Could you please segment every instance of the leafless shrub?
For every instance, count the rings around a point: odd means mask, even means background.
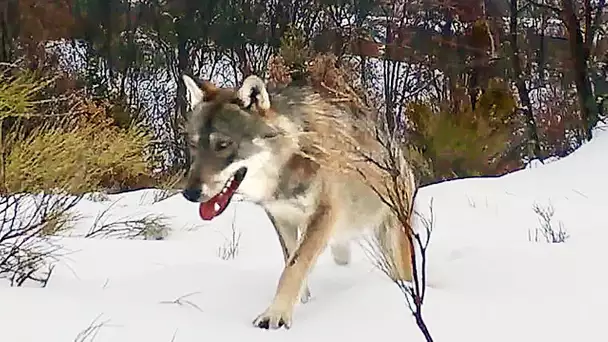
[[[167,216],[160,214],[149,214],[139,218],[122,217],[115,220],[110,220],[108,216],[112,207],[119,201],[115,201],[105,209],[97,215],[90,230],[85,235],[86,238],[110,238],[133,239],[142,238],[146,240],[162,240],[166,237],[170,229]]]
[[[393,259],[393,254],[381,247],[383,243],[374,235],[364,240],[366,242],[363,246],[366,253],[376,267],[392,280],[399,288],[405,297],[407,305],[415,320],[417,325],[428,342],[433,341],[422,314],[422,307],[425,299],[427,278],[426,274],[427,250],[434,225],[433,200],[429,203],[430,219],[413,211],[420,219],[425,231],[425,237],[422,237],[420,233],[416,232],[407,224],[407,229],[412,229],[412,233],[408,237],[408,243],[410,244],[411,260],[413,268],[412,281],[408,282],[398,278],[394,277],[394,271],[397,266],[397,261]]]
[[[231,232],[229,237],[224,237],[225,241],[218,249],[218,254],[221,259],[224,260],[234,259],[238,255],[240,243],[241,233],[237,231],[235,223],[236,219],[236,210],[235,208],[233,219],[231,225]]]
[[[406,282],[393,274],[398,264],[398,260],[393,260],[394,254],[381,247],[377,238],[371,246],[372,256],[380,270],[384,272],[400,289],[405,296],[407,304],[416,321],[418,327],[428,342],[432,342],[433,340],[422,314],[422,309],[426,291],[426,271],[427,257],[426,253],[434,223],[432,199],[430,205],[430,220],[415,212],[414,206],[419,187],[414,172],[404,154],[397,133],[386,134],[388,125],[375,129],[375,139],[383,147],[374,153],[360,149],[359,153],[373,168],[356,168],[360,174],[379,197],[390,209],[396,218],[397,229],[401,229],[403,238],[409,247],[412,270],[412,282]],[[426,232],[424,239],[420,233],[413,229],[411,222],[415,213],[419,216]]]
[[[35,195],[23,194],[13,194],[0,197],[0,278],[8,279],[12,286],[20,286],[29,281],[35,282],[45,286],[53,269],[52,262],[58,255],[60,248],[52,242],[51,235],[66,229],[72,223],[73,215],[69,212],[79,201],[81,197],[75,196],[44,194]]]
[[[563,222],[559,221],[556,229],[553,219],[555,212],[554,208],[550,203],[547,207],[542,207],[535,203],[533,206],[533,210],[539,217],[539,227],[537,227],[533,230],[528,230],[528,241],[539,242],[541,238],[540,235],[544,238],[547,243],[563,243],[570,237],[564,229]]]
[[[40,235],[49,237],[59,235],[62,233],[71,230],[74,226],[82,217],[82,215],[73,211],[52,209],[49,211],[43,209],[43,214],[46,218],[44,223],[41,228]]]

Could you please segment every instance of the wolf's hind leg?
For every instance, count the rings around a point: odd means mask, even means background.
[[[376,230],[376,236],[380,245],[380,249],[390,269],[391,279],[396,280],[412,281],[412,279],[411,248],[405,232],[402,228],[394,215],[388,214]]]

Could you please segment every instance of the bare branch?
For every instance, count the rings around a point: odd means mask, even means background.
[[[148,214],[139,218],[122,217],[118,219],[109,222],[110,211],[118,201],[115,201],[98,214],[95,219],[92,226],[84,237],[89,238],[101,237],[106,238],[117,238],[132,239],[139,238],[159,240],[165,238],[169,230],[169,225],[166,216],[161,214]]]
[[[106,326],[109,321],[110,320],[106,320],[101,322],[96,322],[103,314],[99,314],[87,328],[83,330],[78,334],[74,340],[74,342],[93,342],[97,336],[98,332],[102,327]]]
[[[21,286],[30,281],[38,283],[42,286],[46,286],[53,269],[52,263],[56,258],[61,248],[52,241],[51,236],[71,225],[71,215],[70,211],[79,201],[81,197],[76,196],[45,194],[35,195],[19,194],[14,194],[0,197],[0,278],[8,279],[12,286]]]
[[[181,306],[186,305],[190,306],[196,309],[201,312],[203,312],[203,310],[197,305],[189,301],[184,299],[186,298],[196,294],[198,294],[201,292],[192,292],[194,293],[189,293],[185,295],[179,297],[172,301],[162,301],[159,303],[164,304],[176,304]]]

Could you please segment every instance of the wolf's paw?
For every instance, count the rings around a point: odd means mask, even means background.
[[[300,301],[302,304],[306,304],[310,299],[311,297],[311,293],[308,287],[306,286],[300,295]]]
[[[337,265],[344,266],[349,264],[351,259],[351,252],[350,245],[346,242],[339,242],[331,245],[331,253],[334,261]]]
[[[266,329],[277,329],[283,327],[288,330],[291,326],[291,313],[284,310],[277,310],[270,308],[261,314],[253,321],[253,325],[259,328]]]

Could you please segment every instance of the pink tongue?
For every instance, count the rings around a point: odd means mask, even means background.
[[[228,187],[226,192],[221,192],[217,194],[205,202],[200,203],[199,208],[199,213],[200,217],[204,220],[210,220],[217,216],[223,212],[227,206],[230,199],[240,183],[233,181]],[[216,204],[219,205],[219,209],[216,211]]]

